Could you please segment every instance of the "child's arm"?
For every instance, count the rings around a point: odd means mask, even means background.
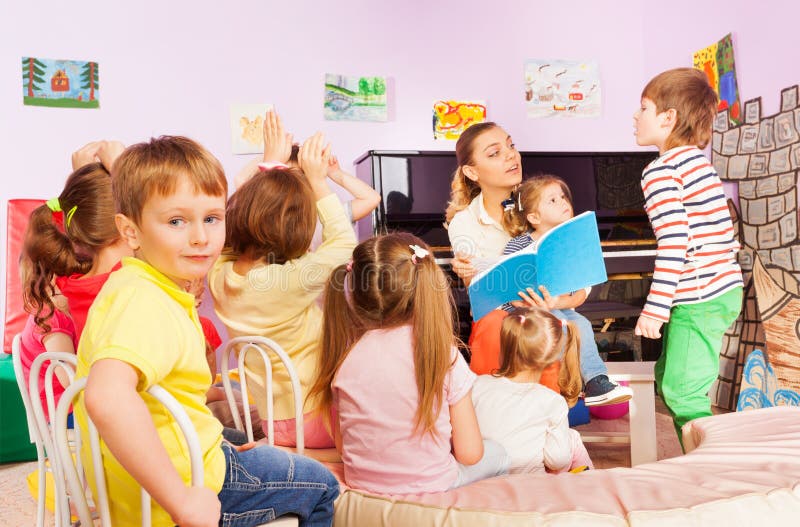
[[[569,428],[566,408],[564,408],[563,416],[556,420],[550,420],[546,434],[543,455],[543,460],[546,467],[555,472],[557,472],[568,469],[572,459],[571,444],[571,440],[569,436]]]
[[[328,177],[351,194],[354,198],[351,203],[352,221],[356,221],[361,219],[366,216],[380,204],[380,195],[371,186],[359,179],[343,171],[340,167],[338,160],[335,156],[331,156],[329,161],[328,170]]]
[[[337,414],[336,418],[332,422],[334,439],[336,451],[341,455],[342,451],[342,446],[343,442],[342,437],[338,414]]]
[[[471,390],[457,402],[449,406],[452,435],[453,453],[456,460],[463,465],[473,465],[479,462],[483,456],[483,441],[472,401]]]
[[[170,515],[173,521],[183,527],[217,526],[220,515],[220,503],[216,493],[205,487],[187,487],[177,472],[158,435],[147,407],[137,390],[138,371],[127,363],[114,359],[102,359],[93,364],[89,373],[85,395],[86,411],[95,424],[101,437],[115,457],[125,469]]]
[[[73,342],[71,337],[65,333],[59,331],[55,331],[45,335],[42,339],[42,343],[46,351],[57,351],[75,354]],[[69,378],[65,370],[60,367],[56,367],[54,372],[62,387],[66,388],[70,383]]]

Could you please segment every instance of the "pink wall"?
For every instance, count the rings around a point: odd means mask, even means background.
[[[690,64],[691,52],[734,30],[740,85],[744,98],[764,94],[766,111],[776,108],[779,89],[799,79],[790,66],[798,63],[790,26],[797,18],[798,6],[790,16],[744,11],[750,7],[741,0],[725,2],[735,7],[713,22],[713,9],[700,2],[673,1],[684,8],[664,14],[646,2],[574,0],[568,4],[504,0],[378,2],[363,0],[342,0],[323,4],[310,0],[287,2],[241,0],[224,4],[207,0],[141,1],[126,4],[89,0],[79,4],[46,0],[38,2],[3,2],[0,12],[0,150],[5,167],[0,193],[0,217],[5,217],[5,200],[14,197],[52,197],[58,193],[69,170],[69,154],[73,149],[95,138],[118,138],[129,144],[159,134],[184,134],[198,139],[220,158],[231,178],[251,157],[231,155],[227,109],[232,102],[273,102],[296,137],[303,138],[319,129],[327,133],[344,165],[368,149],[452,150],[453,142],[433,141],[430,126],[432,101],[442,97],[486,99],[490,118],[505,126],[523,150],[634,150],[631,118],[645,80],[663,68]],[[527,120],[524,109],[522,68],[525,58],[595,59],[600,63],[604,115],[596,120]],[[53,109],[21,106],[20,57],[29,56],[91,60],[100,62],[101,110]],[[389,123],[330,122],[322,119],[323,76],[325,72],[390,76],[393,112]],[[766,58],[779,55],[790,69],[766,68]],[[688,9],[701,10],[696,23],[685,24]],[[5,230],[0,228],[0,244],[5,245]]]

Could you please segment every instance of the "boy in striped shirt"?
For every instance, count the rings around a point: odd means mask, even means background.
[[[658,391],[672,415],[677,434],[682,443],[681,427],[688,421],[711,414],[708,390],[718,374],[719,353],[724,333],[739,315],[742,299],[742,274],[735,257],[739,249],[721,183],[711,164],[701,150],[709,143],[718,100],[704,73],[690,68],[679,68],[666,71],[653,78],[643,90],[640,109],[634,114],[635,134],[639,146],[657,146],[661,155],[644,169],[641,183],[645,199],[645,207],[657,240],[657,254],[651,288],[635,330],[635,334],[657,339],[664,323],[663,351],[655,366],[655,374]]]

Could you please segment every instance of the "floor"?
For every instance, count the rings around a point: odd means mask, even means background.
[[[36,518],[36,503],[28,491],[25,477],[37,467],[35,462],[0,465],[0,526],[34,526]],[[658,453],[658,459],[674,457],[681,454],[680,446],[674,431],[670,417],[660,398],[656,398],[656,418]],[[609,468],[623,466],[630,466],[630,455],[627,445],[591,443],[586,446],[596,468]],[[595,419],[589,424],[577,428],[580,430],[625,431],[628,425],[627,416],[620,419],[606,421]],[[45,525],[53,525],[53,515],[48,511]]]

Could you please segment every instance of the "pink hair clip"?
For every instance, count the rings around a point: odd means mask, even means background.
[[[278,168],[285,169],[290,168],[286,164],[279,162],[263,162],[258,164],[259,171],[265,171]]]
[[[409,247],[413,253],[411,259],[414,264],[417,264],[419,259],[427,257],[430,253],[429,251],[417,245],[409,245]]]
[[[352,272],[353,262],[351,259],[346,265],[346,270],[348,273]]]
[[[518,315],[520,322],[523,323],[525,322],[526,318],[524,315]]]

